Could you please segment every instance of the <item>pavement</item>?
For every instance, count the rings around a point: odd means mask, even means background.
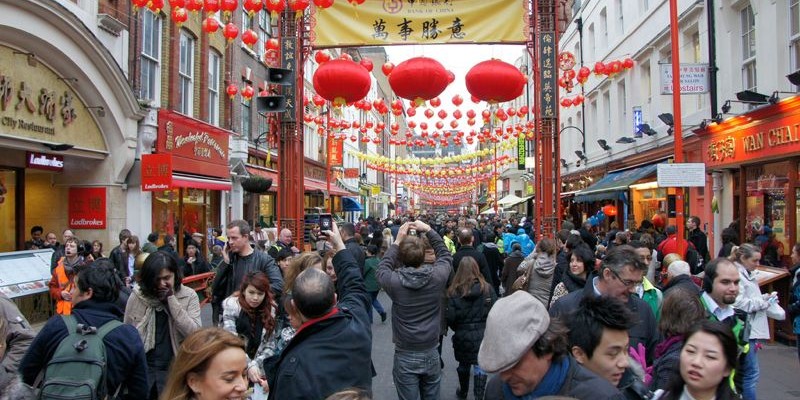
[[[776,343],[766,345],[759,351],[760,369],[760,380],[758,388],[759,399],[774,400],[785,400],[800,399],[800,379],[797,374],[800,369],[796,348]],[[392,342],[391,321],[391,301],[385,293],[381,292],[378,297],[382,305],[389,313],[389,317],[385,323],[381,323],[378,314],[374,311],[373,332],[373,347],[372,358],[377,375],[373,380],[373,398],[377,400],[392,399],[398,399],[392,378],[392,370],[394,347]],[[454,359],[450,331],[450,335],[444,338],[442,355],[445,365],[443,372],[441,388],[441,400],[457,400],[455,393],[458,385],[458,380],[456,372],[457,363]],[[204,306],[202,310],[202,320],[204,326],[211,326],[210,313],[211,306]],[[474,399],[471,387],[468,399]]]

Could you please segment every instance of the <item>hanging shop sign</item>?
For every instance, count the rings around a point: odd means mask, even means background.
[[[281,38],[281,68],[294,71],[298,65],[298,61],[296,59],[296,50],[297,38],[287,36]],[[295,97],[296,89],[293,81],[290,84],[282,86],[282,92],[286,101],[285,110],[283,113],[283,122],[295,122],[296,118],[296,110]]]
[[[172,177],[173,173],[172,162],[172,155],[168,153],[160,154],[146,154],[141,156],[141,187],[143,191],[160,191],[172,189]]]
[[[343,141],[334,141],[331,146],[329,155],[330,159],[330,167],[339,167],[343,166]]]
[[[316,20],[314,31],[316,35],[312,40],[315,47],[335,47],[400,44],[488,43],[524,43],[528,37],[527,2],[502,0],[483,0],[479,1],[365,1],[355,7],[350,2],[338,1],[323,10],[316,9],[312,20]]]
[[[59,172],[63,172],[64,164],[64,158],[60,155],[48,154],[33,152],[26,152],[26,167],[28,168],[45,170]]]
[[[709,91],[708,79],[709,73],[709,68],[708,64],[681,64],[679,68],[680,72],[680,88],[681,94],[703,94]],[[660,72],[660,86],[662,95],[668,95],[673,93],[673,84],[672,63],[659,64]]]
[[[228,164],[229,132],[201,121],[191,118],[170,110],[159,110],[158,135],[156,146],[156,153],[167,153],[172,155],[172,165],[175,171],[193,174],[217,177],[227,179],[230,175]]]
[[[763,108],[708,128],[710,134],[706,135],[702,143],[702,159],[707,167],[725,166],[764,158],[768,158],[800,152],[800,115],[796,111],[796,107],[800,106],[800,100],[792,100]]]
[[[64,78],[37,60],[35,55],[0,45],[0,133],[46,143],[73,144],[78,148],[102,153],[107,150],[103,136],[90,110],[80,99],[67,82],[78,82],[69,78]],[[101,106],[91,108],[105,111]]]
[[[556,60],[556,41],[554,32],[542,32],[539,37],[539,41],[540,77],[540,83],[541,87],[540,94],[540,106],[542,118],[555,118],[557,109],[557,98],[556,93],[557,89],[556,82],[557,69]]]
[[[525,170],[526,166],[526,140],[523,136],[517,139],[517,153],[518,151],[517,159],[517,170]]]
[[[359,178],[359,169],[357,168],[345,168],[344,171],[344,178],[348,179],[353,178]]]
[[[68,193],[68,225],[70,229],[106,229],[106,214],[107,210],[106,191],[105,187],[86,188],[84,187],[70,187]]]

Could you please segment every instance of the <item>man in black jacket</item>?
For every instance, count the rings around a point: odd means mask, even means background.
[[[345,248],[337,227],[334,223],[331,231],[325,231],[336,253],[332,261],[338,278],[335,285],[327,274],[315,268],[309,268],[298,275],[295,281],[288,310],[292,324],[297,330],[294,336],[282,353],[278,362],[276,377],[269,394],[269,399],[291,400],[298,399],[322,399],[342,389],[355,388],[371,391],[371,369],[365,367],[371,363],[372,336],[368,310],[370,298],[364,286],[362,275],[349,252]]]
[[[126,242],[132,235],[131,231],[127,229],[122,229],[119,233],[118,237],[119,239],[119,245],[113,248],[109,254],[109,258],[118,272],[123,277],[129,277],[129,272],[127,255],[128,251]]]
[[[106,361],[105,373],[107,393],[112,394],[120,388],[120,398],[125,399],[140,400],[148,398],[147,387],[147,365],[143,344],[137,329],[131,325],[124,324],[108,332],[103,341],[106,347]],[[72,314],[78,323],[97,328],[112,320],[122,321],[123,313],[116,304],[120,288],[120,283],[110,263],[98,261],[80,271],[76,278],[71,292],[73,305]],[[24,383],[33,385],[38,375],[47,365],[59,345],[69,334],[61,315],[56,315],[49,320],[36,337],[21,362],[20,371]]]
[[[708,242],[706,234],[700,229],[701,221],[699,217],[695,216],[692,216],[687,219],[686,224],[688,235],[688,241],[692,243],[699,255],[702,259],[701,264],[704,265],[710,261],[711,259],[708,248]]]
[[[340,232],[346,248],[352,255],[363,274],[366,256],[361,246],[355,238],[355,226],[351,223],[345,223],[341,226]]]
[[[469,228],[462,228],[457,231],[457,236],[460,246],[456,252],[452,257],[453,263],[452,265],[453,273],[457,272],[461,259],[467,256],[474,258],[478,264],[480,272],[486,281],[493,284],[495,281],[499,281],[499,278],[492,278],[492,274],[484,254],[473,247],[474,241],[473,231]]]
[[[280,270],[273,258],[264,252],[254,250],[250,242],[250,226],[245,220],[234,220],[227,225],[227,235],[228,241],[223,250],[223,261],[218,270],[212,286],[213,295],[212,304],[221,311],[221,303],[235,291],[239,290],[242,281],[247,273],[256,271],[265,273],[269,280],[273,295],[276,300],[280,298],[283,288],[283,278]]]
[[[550,306],[549,312],[551,316],[569,319],[572,311],[577,309],[584,297],[594,297],[603,296],[616,298],[626,304],[630,311],[638,317],[638,322],[628,332],[630,346],[636,349],[640,343],[645,347],[648,363],[652,362],[652,355],[659,340],[656,319],[650,307],[636,293],[637,287],[641,286],[647,266],[640,261],[634,249],[627,245],[620,245],[613,248],[604,259],[597,276],[587,281],[583,290],[576,291],[560,298]]]
[[[686,290],[698,296],[701,294],[701,288],[696,284],[694,282],[690,273],[690,267],[688,263],[684,261],[679,260],[671,263],[668,268],[667,273],[667,283],[663,289],[663,294],[664,298],[673,288],[682,287]]]

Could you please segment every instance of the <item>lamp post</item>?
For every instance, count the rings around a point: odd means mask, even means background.
[[[560,130],[559,133],[559,141],[561,137],[561,134],[565,131],[569,129],[574,129],[578,131],[581,135],[582,142],[581,145],[581,150],[584,155],[586,154],[586,138],[585,131],[582,129],[578,127],[574,126],[566,126]]]

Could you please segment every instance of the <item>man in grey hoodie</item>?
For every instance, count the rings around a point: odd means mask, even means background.
[[[393,244],[387,250],[376,271],[376,279],[392,300],[392,328],[395,347],[393,378],[400,400],[439,399],[441,377],[441,367],[437,348],[441,331],[441,318],[442,312],[441,297],[452,270],[452,255],[447,249],[441,237],[426,224],[420,221],[414,221],[402,225]],[[433,248],[436,257],[432,265],[424,263],[425,249],[428,245]],[[415,230],[418,236],[408,234],[410,230]]]

